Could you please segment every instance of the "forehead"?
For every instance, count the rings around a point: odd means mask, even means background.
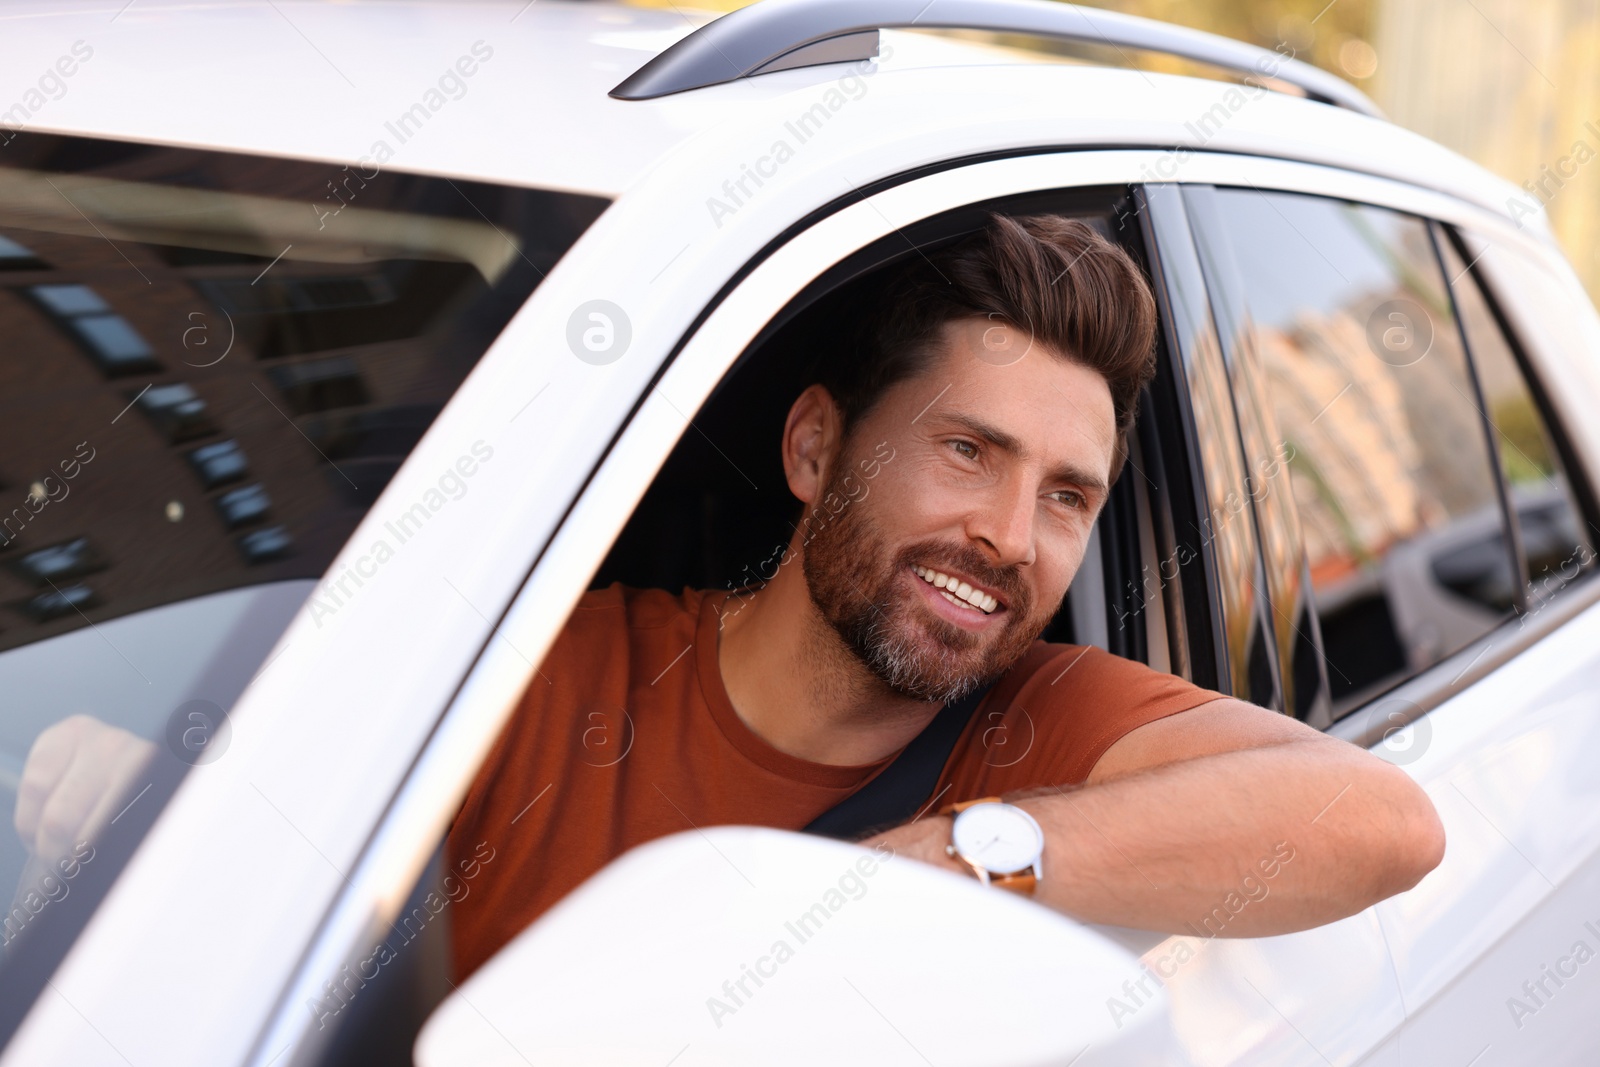
[[[1041,458],[1092,462],[1102,471],[1108,470],[1116,440],[1115,411],[1108,384],[1101,374],[1009,325],[987,319],[967,318],[947,321],[929,358],[915,375],[899,383],[884,399],[892,402],[897,417],[906,417],[902,408],[914,408],[910,416],[919,425],[943,414],[957,413],[979,419],[1012,436]]]

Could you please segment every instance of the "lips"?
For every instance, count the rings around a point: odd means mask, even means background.
[[[992,614],[1001,604],[997,597],[981,589],[974,587],[966,581],[929,567],[914,565],[912,569],[919,578],[940,591],[947,599],[961,607],[979,611],[986,615]]]

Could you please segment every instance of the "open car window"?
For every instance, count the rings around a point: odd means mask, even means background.
[[[843,325],[875,299],[884,274],[911,254],[898,234],[893,241],[865,250],[837,275],[824,277],[777,315],[760,338],[743,355],[695,417],[589,584],[595,590],[617,582],[636,588],[758,589],[771,580],[801,517],[801,506],[785,484],[778,438],[791,403],[814,377],[818,356],[843,342]],[[1149,628],[1160,614],[1158,592],[1139,583],[1139,573],[1121,574],[1138,552],[1141,516],[1148,527],[1148,506],[1137,499],[1152,488],[1131,468],[1115,505],[1108,505],[1068,597],[1044,639],[1094,645],[1147,660]],[[1114,207],[1095,212],[1080,200],[1056,212],[1081,218],[1112,240],[1123,241]],[[1123,581],[1107,580],[1106,553],[1116,554],[1111,564]],[[1158,667],[1167,664],[1165,643],[1156,653]],[[1119,593],[1126,603],[1108,598]]]
[[[374,164],[348,167],[18,132],[0,163],[0,682],[7,696],[0,724],[0,897],[5,901],[3,970],[10,990],[37,990],[182,775],[226,756],[228,711],[339,549],[442,407],[518,307],[606,204],[601,198],[393,174]],[[1,1031],[9,1033],[33,997],[7,995]],[[79,778],[103,790],[92,804],[74,805],[66,795]]]
[[[697,410],[688,413],[681,434],[586,585],[592,591],[622,585],[679,594],[686,588],[718,592],[762,587],[782,564],[802,508],[786,487],[779,448],[780,432],[792,401],[811,380],[819,346],[840,335],[840,325],[873,299],[887,271],[922,249],[955,239],[981,226],[990,210],[1014,214],[1049,212],[1080,218],[1142,260],[1145,256],[1126,186],[1035,195],[977,204],[932,218],[844,258],[776,310]],[[450,965],[455,903],[508,873],[487,862],[475,883],[439,849],[382,937],[392,964],[362,969],[375,950],[371,945],[335,977],[333,994],[315,999],[316,1039],[327,1042],[319,1064],[408,1063],[412,1037],[433,1006],[452,991]],[[1044,639],[1100,647],[1168,671],[1172,663],[1158,559],[1172,554],[1151,514],[1168,488],[1154,479],[1141,436],[1097,524],[1087,555]],[[627,754],[628,712],[598,714],[587,705],[574,711],[591,724],[569,758],[599,768]],[[1024,738],[986,737],[998,759]],[[541,669],[528,672],[527,685],[543,685]],[[551,793],[534,804],[560,804]]]

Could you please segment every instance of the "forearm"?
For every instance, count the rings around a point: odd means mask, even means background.
[[[1034,899],[1082,920],[1202,936],[1262,936],[1303,929],[1347,916],[1410,886],[1437,863],[1443,840],[1430,802],[1405,773],[1353,747],[1344,752],[1318,740],[1228,752],[1169,764],[1077,789],[1048,791],[1012,801],[1031,813],[1044,831],[1043,876]],[[948,818],[935,824],[900,828],[881,836],[898,850],[958,871],[962,866],[941,853],[949,839]]]

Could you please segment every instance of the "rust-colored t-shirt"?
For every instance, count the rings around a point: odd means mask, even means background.
[[[577,885],[632,846],[679,831],[719,824],[762,825],[798,831],[872,778],[891,758],[859,766],[823,765],[779,752],[744,724],[729,701],[718,667],[719,611],[728,594],[687,590],[682,595],[614,586],[585,594],[533,679],[470,790],[447,838],[449,867],[474,873],[469,892],[452,907],[455,970],[462,979]],[[1095,648],[1039,642],[986,694],[943,771],[934,796],[942,804],[1036,786],[1082,783],[1102,754],[1120,737],[1143,724],[1218,698],[1219,694]]]

